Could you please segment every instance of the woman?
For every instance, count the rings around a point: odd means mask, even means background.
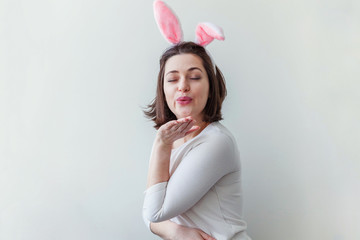
[[[212,62],[204,47],[192,42],[182,42],[166,50],[161,58],[156,97],[146,113],[155,123],[155,128],[158,129],[152,150],[149,166],[148,178],[143,211],[145,221],[149,221],[151,231],[164,239],[215,239],[219,240],[236,239],[249,239],[245,231],[247,225],[242,219],[242,200],[239,155],[235,140],[229,131],[218,121],[222,119],[221,106],[226,94],[225,82],[221,72]]]

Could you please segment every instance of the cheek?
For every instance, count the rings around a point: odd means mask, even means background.
[[[206,105],[208,98],[208,92],[205,92],[203,96],[203,104]]]
[[[166,98],[167,98],[171,96],[171,92],[169,88],[165,87],[164,88],[164,93]]]
[[[205,102],[207,102],[207,101],[209,94],[209,86],[207,86],[204,88],[203,89],[202,95]]]
[[[169,107],[171,107],[171,103],[173,98],[173,95],[171,89],[167,87],[164,87],[164,92],[166,103],[167,103]]]

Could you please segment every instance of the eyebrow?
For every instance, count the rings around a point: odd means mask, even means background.
[[[190,68],[186,71],[189,71],[198,70],[202,72],[203,71],[199,68],[197,67],[193,67],[191,68]],[[171,73],[176,73],[180,72],[176,70],[171,70],[173,71],[169,71],[168,74],[167,72],[165,76]]]

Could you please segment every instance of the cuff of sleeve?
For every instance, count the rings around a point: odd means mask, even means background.
[[[167,186],[168,182],[160,182],[162,183],[158,183],[154,185],[153,185],[144,191],[144,194],[149,194],[164,190]]]

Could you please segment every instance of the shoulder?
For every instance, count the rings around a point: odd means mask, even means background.
[[[236,154],[237,150],[237,145],[235,140],[233,136],[229,130],[223,125],[219,122],[213,122],[205,129],[199,138],[195,145],[205,147],[209,150],[211,147],[212,151],[220,152],[227,152],[227,154],[232,153]]]
[[[189,152],[189,156],[196,156],[196,159],[206,159],[206,163],[210,165],[216,166],[220,168],[224,167],[228,168],[228,171],[232,171],[235,169],[239,169],[239,161],[240,163],[239,153],[236,142],[233,136],[227,128],[218,122],[214,122],[204,129],[201,135],[192,145]]]
[[[208,141],[217,143],[221,145],[229,145],[234,147],[236,146],[236,142],[232,134],[224,125],[219,122],[212,122],[208,127],[210,128],[204,134],[204,139],[206,139]]]

